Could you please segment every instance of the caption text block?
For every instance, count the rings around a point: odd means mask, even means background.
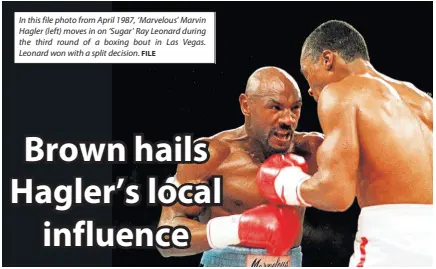
[[[210,12],[15,12],[15,63],[215,63],[215,12]]]

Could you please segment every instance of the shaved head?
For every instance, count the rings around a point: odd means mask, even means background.
[[[267,66],[268,67],[263,67],[256,70],[252,73],[247,82],[245,93],[250,97],[259,96],[263,96],[267,92],[275,91],[280,89],[287,88],[292,88],[299,92],[300,91],[296,82],[292,76],[291,76],[285,71],[277,67]]]
[[[285,153],[290,149],[294,132],[296,130],[301,111],[302,103],[301,93],[296,81],[285,71],[277,67],[271,66],[267,66],[255,70],[250,76],[247,82],[245,92],[240,95],[239,99],[241,110],[245,117],[245,130],[252,141],[263,150],[265,157],[275,153]]]

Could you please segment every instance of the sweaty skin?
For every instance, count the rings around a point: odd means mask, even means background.
[[[244,211],[270,202],[259,193],[256,181],[256,174],[262,162],[272,154],[274,150],[285,152],[293,152],[305,158],[308,163],[310,175],[317,171],[316,156],[316,151],[323,140],[323,135],[314,132],[308,133],[295,132],[301,107],[301,96],[291,83],[274,69],[265,69],[261,76],[249,81],[246,92],[251,99],[243,94],[240,99],[242,111],[246,118],[246,124],[233,130],[224,131],[209,138],[200,139],[209,142],[210,159],[205,164],[180,164],[177,169],[176,176],[178,184],[189,183],[193,184],[206,183],[214,175],[221,175],[223,179],[223,205],[210,207],[185,207],[179,204],[169,207],[163,207],[159,226],[166,225],[173,226],[182,225],[188,227],[191,232],[191,247],[187,249],[158,249],[163,256],[182,256],[198,254],[210,249],[206,233],[206,223],[212,218],[244,213]],[[291,133],[289,138],[278,138],[273,135],[274,131]],[[301,229],[299,236],[294,245],[296,247],[300,245],[304,229]],[[302,225],[305,212],[304,208],[299,208]],[[292,131],[282,129],[287,126],[291,127]],[[256,133],[256,128],[264,133]]]
[[[347,64],[335,53],[327,51],[323,55],[323,63],[327,65],[335,59],[336,69],[343,70],[342,78],[333,83],[329,83],[321,90],[314,81],[321,81],[319,67],[316,71],[307,58],[302,60],[302,70],[311,87],[309,92],[318,102],[318,114],[325,139],[317,153],[319,170],[301,186],[301,194],[305,201],[317,208],[329,211],[343,211],[349,208],[356,196],[360,207],[388,204],[433,204],[433,100],[410,83],[394,80],[376,71],[369,62],[359,59]],[[326,66],[326,70],[332,67]]]

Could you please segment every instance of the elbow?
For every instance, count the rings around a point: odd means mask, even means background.
[[[174,255],[174,252],[173,254],[174,249],[170,248],[163,248],[158,244],[157,243],[156,248],[161,255],[162,257],[166,258],[170,257]],[[157,228],[159,229],[160,228],[165,226],[167,227],[171,227],[171,222],[160,222]]]
[[[340,193],[336,193],[331,192],[329,195],[330,199],[324,201],[320,207],[319,206],[320,209],[332,212],[344,212],[348,210],[351,206],[353,202],[353,200],[350,201],[349,199],[344,199]]]
[[[352,205],[354,201],[355,195],[354,189],[350,191],[350,187],[346,186],[342,186],[335,189],[337,190],[335,195],[333,196],[335,197],[334,206],[337,212],[344,212],[348,210]]]
[[[177,256],[177,248],[171,247],[166,247],[162,248],[158,243],[156,246],[156,248],[162,257],[167,258]]]
[[[160,253],[162,257],[167,258],[171,257],[175,254],[171,253],[171,249],[164,249],[157,247],[158,252]]]
[[[339,199],[338,200],[335,207],[337,212],[344,212],[348,210],[350,208],[354,201],[354,198],[352,199],[347,198],[343,197]],[[343,195],[346,196],[348,195]]]
[[[324,197],[328,197],[326,202],[328,203],[329,211],[338,212],[344,212],[348,210],[352,205],[354,201],[355,197],[355,189],[353,184],[346,183],[350,181],[342,180],[344,179],[340,179],[334,181],[324,182],[323,187],[324,191],[328,194]]]

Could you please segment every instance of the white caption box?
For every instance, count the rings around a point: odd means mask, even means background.
[[[215,63],[215,12],[210,12],[15,12],[15,63]]]

